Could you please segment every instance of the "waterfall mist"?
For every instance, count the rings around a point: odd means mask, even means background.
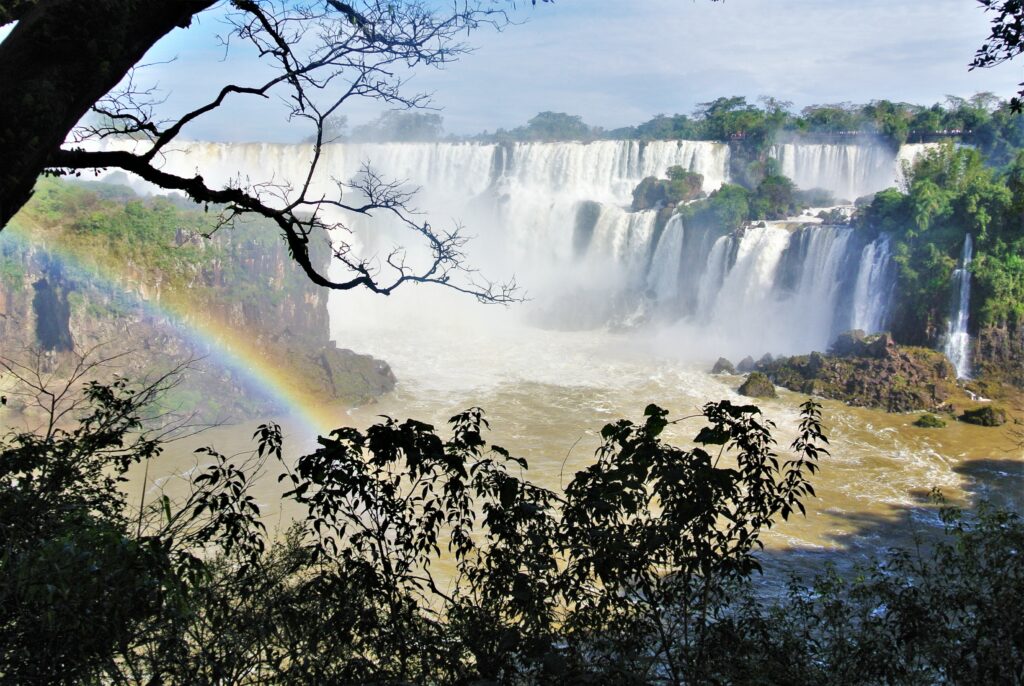
[[[825,349],[837,333],[853,326],[872,333],[885,327],[893,280],[887,237],[867,241],[850,228],[770,221],[734,234],[708,227],[688,227],[677,215],[660,222],[656,210],[630,212],[631,192],[645,176],[662,177],[672,165],[702,174],[704,191],[711,192],[729,180],[729,146],[721,143],[696,141],[604,141],[589,143],[408,143],[340,144],[325,146],[313,188],[330,197],[337,181],[352,179],[367,164],[385,177],[419,189],[413,203],[437,231],[461,224],[472,238],[466,260],[492,279],[516,276],[529,302],[510,309],[484,307],[467,299],[451,298],[439,288],[406,288],[417,293],[365,298],[349,292],[331,294],[332,327],[341,343],[355,322],[368,325],[367,317],[395,321],[416,331],[435,326],[462,328],[516,326],[563,330],[640,329],[666,354],[700,360],[722,355],[790,354]],[[827,145],[784,143],[770,151],[800,187],[826,187],[841,196],[859,196],[893,184],[902,160],[911,158],[920,146],[907,146],[898,153],[879,145]],[[208,181],[226,183],[242,178],[269,179],[278,184],[297,184],[307,172],[311,149],[298,145],[192,143],[167,154],[166,170],[189,176],[199,169]],[[351,233],[346,238],[360,255],[380,261],[394,249],[415,241],[406,228],[381,213],[373,217],[341,217]],[[411,246],[406,257],[411,261],[427,257]]]

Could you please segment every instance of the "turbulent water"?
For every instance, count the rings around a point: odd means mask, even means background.
[[[959,268],[954,271],[953,278],[956,284],[956,298],[952,305],[945,340],[944,351],[956,369],[958,378],[970,378],[971,371],[970,356],[970,338],[968,330],[970,299],[971,265],[973,254],[973,245],[971,235],[966,233]]]
[[[406,288],[390,298],[352,292],[331,295],[331,334],[338,344],[388,360],[399,379],[398,390],[369,407],[338,411],[337,423],[367,426],[380,414],[417,418],[440,425],[456,412],[475,405],[487,408],[494,430],[491,439],[528,458],[532,478],[555,489],[592,458],[602,424],[620,417],[636,418],[648,402],[659,402],[676,416],[691,415],[709,400],[737,397],[738,377],[713,377],[705,372],[715,357],[805,352],[826,347],[836,332],[852,327],[874,332],[885,328],[895,282],[888,238],[869,241],[848,228],[774,221],[734,234],[688,227],[677,217],[658,227],[655,211],[630,212],[631,191],[641,179],[677,165],[703,174],[706,192],[728,180],[729,148],[711,142],[606,142],[587,144],[398,144],[329,146],[315,184],[319,193],[353,176],[368,162],[383,174],[422,188],[415,203],[438,229],[462,220],[475,239],[468,250],[469,261],[495,279],[515,273],[530,301],[510,308],[487,306],[438,287]],[[1009,439],[998,431],[959,424],[932,433],[910,426],[914,418],[827,403],[826,424],[833,450],[814,486],[820,498],[810,504],[810,515],[775,532],[776,540],[818,549],[847,544],[852,532],[876,546],[909,521],[936,521],[933,511],[919,507],[919,493],[936,485],[955,495],[996,484],[1013,493],[1022,483],[1019,457],[1005,452]],[[842,196],[857,196],[894,184],[901,160],[920,152],[912,147],[896,154],[879,146],[789,146],[775,149],[785,172],[806,187],[827,187]],[[209,183],[228,182],[243,168],[251,178],[294,184],[305,173],[309,150],[303,146],[196,144],[167,156],[166,168],[189,176],[199,169]],[[380,254],[410,239],[393,222],[353,218],[349,238],[364,255]],[[793,439],[801,396],[783,391],[780,398],[762,405],[779,427],[781,447]],[[684,440],[698,427],[693,420],[671,427],[670,438]],[[308,437],[292,436],[292,454],[308,445]],[[273,512],[274,494],[264,495]]]
[[[847,228],[770,223],[733,234],[684,226],[677,216],[659,227],[656,211],[629,212],[632,189],[646,176],[662,176],[673,165],[702,174],[707,193],[729,180],[729,148],[726,144],[696,141],[607,141],[590,143],[472,144],[467,143],[326,145],[312,195],[336,193],[336,184],[355,178],[365,166],[420,191],[413,202],[438,230],[462,223],[475,238],[468,250],[469,261],[495,280],[515,275],[532,302],[524,308],[533,323],[546,328],[582,329],[629,326],[648,321],[677,328],[681,350],[692,356],[786,354],[825,348],[838,332],[854,326],[872,332],[885,328],[892,286],[886,237],[868,243]],[[772,149],[784,169],[802,187],[826,187],[841,195],[858,196],[894,184],[902,161],[920,152],[921,146],[906,146],[897,153],[881,145],[784,144]],[[164,164],[169,171],[191,175],[199,168],[209,183],[243,183],[250,179],[269,179],[283,186],[300,184],[308,168],[309,146],[193,143],[167,155]],[[343,217],[361,254],[373,260],[412,240],[397,223],[381,218]]]

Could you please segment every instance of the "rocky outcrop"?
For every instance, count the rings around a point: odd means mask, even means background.
[[[1007,423],[1008,419],[1007,412],[1001,407],[989,405],[973,409],[967,410],[957,417],[960,421],[981,426],[992,427],[1002,426]]]
[[[843,401],[852,405],[881,408],[893,412],[936,409],[944,404],[956,387],[955,370],[943,354],[930,349],[898,346],[887,333],[865,338],[862,332],[849,332],[839,337],[827,356],[819,352],[759,363],[757,368],[774,383],[794,391]]]
[[[720,357],[713,366],[711,373],[714,374],[735,374],[736,370],[730,361],[724,357]]]
[[[925,413],[912,423],[915,427],[928,429],[939,428],[943,428],[947,425],[944,420],[937,416],[929,413]]]
[[[199,411],[204,417],[220,419],[264,418],[287,407],[267,381],[267,370],[272,370],[276,385],[304,403],[364,404],[394,388],[395,377],[385,362],[338,347],[330,340],[326,290],[313,285],[295,265],[273,227],[241,225],[218,232],[212,240],[201,238],[195,231],[168,226],[157,242],[138,242],[116,258],[105,254],[57,223],[32,216],[30,204],[26,220],[33,220],[31,243],[9,230],[0,235],[0,338],[5,356],[16,357],[23,351],[43,350],[47,364],[59,369],[62,356],[102,346],[104,353],[131,352],[119,360],[118,373],[136,381],[192,359],[197,361],[173,394],[186,411]],[[159,208],[176,222],[194,221],[195,210]],[[327,264],[330,248],[325,245],[313,252],[314,264]],[[101,206],[113,214],[117,207]]]
[[[973,358],[976,374],[985,380],[1009,384],[1024,389],[1024,325],[1010,326],[987,327],[980,330],[974,339]]]
[[[758,398],[774,398],[778,396],[772,381],[764,373],[755,371],[749,374],[743,384],[739,387],[738,392],[742,395]]]

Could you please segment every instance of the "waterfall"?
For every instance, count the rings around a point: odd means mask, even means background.
[[[723,353],[740,354],[787,353],[825,350],[840,328],[848,319],[838,306],[840,296],[851,280],[847,268],[852,230],[843,227],[817,226],[794,230],[770,222],[735,235],[722,236],[713,244],[697,284],[696,308],[693,315],[682,319],[684,325],[701,328]]]
[[[647,288],[652,291],[657,302],[663,302],[677,297],[679,293],[679,271],[683,250],[683,244],[685,231],[679,215],[674,215],[666,225],[658,241],[647,277]]]
[[[968,331],[968,326],[971,276],[970,272],[973,250],[971,235],[966,233],[963,246],[960,267],[954,271],[953,278],[957,287],[956,298],[951,309],[944,349],[946,355],[955,367],[958,378],[969,379],[971,374],[970,359],[970,337]]]
[[[904,145],[897,151],[879,143],[855,144],[825,144],[787,143],[772,146],[768,154],[779,162],[781,173],[792,179],[797,186],[804,189],[823,188],[832,192],[837,199],[852,202],[860,197],[897,185],[902,180],[902,168],[904,161],[912,163],[914,159],[930,146],[925,144]]]
[[[888,323],[888,311],[895,283],[895,272],[890,257],[890,238],[884,235],[865,245],[862,251],[853,296],[853,315],[850,328],[863,330],[867,334],[883,331]]]
[[[712,191],[728,180],[729,146],[721,143],[694,141],[601,141],[590,143],[419,143],[337,144],[325,146],[311,193],[331,195],[368,165],[382,176],[421,190],[412,203],[437,230],[445,230],[460,220],[473,239],[466,248],[466,261],[493,279],[514,274],[531,299],[524,308],[530,321],[567,329],[630,324],[642,318],[685,330],[676,340],[694,354],[732,355],[792,353],[825,350],[837,332],[852,325],[874,332],[885,326],[894,277],[887,238],[865,244],[851,228],[769,222],[729,234],[715,226],[685,226],[678,215],[667,217],[657,211],[629,212],[632,190],[646,176],[662,176],[671,165],[703,174],[705,191]],[[248,179],[295,187],[305,179],[311,152],[309,145],[184,143],[161,158],[164,170],[187,177],[199,171],[210,185],[245,185]],[[898,156],[881,146],[786,145],[774,147],[773,153],[802,186],[861,190],[889,185]],[[340,217],[350,231],[346,238],[360,255],[371,261],[415,240],[406,227],[384,213],[376,216],[347,215]],[[332,311],[339,312],[346,294],[332,293]],[[130,141],[104,142],[105,147],[141,145]],[[410,263],[423,257],[410,249]]]

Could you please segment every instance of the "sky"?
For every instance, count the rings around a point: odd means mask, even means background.
[[[476,50],[443,70],[417,69],[408,86],[413,90],[432,93],[448,133],[467,134],[521,125],[538,112],[548,110],[581,115],[587,123],[610,128],[639,123],[657,114],[690,113],[697,104],[722,96],[744,95],[752,101],[763,94],[793,102],[796,109],[812,103],[863,102],[881,98],[925,104],[941,101],[947,94],[966,96],[986,90],[1008,98],[1021,78],[1021,64],[1012,63],[992,69],[968,71],[967,64],[988,33],[988,18],[974,0],[568,0],[533,5],[521,0],[512,15],[517,22],[500,32],[482,28],[463,37]],[[138,81],[157,84],[166,100],[162,112],[171,117],[211,99],[225,82],[254,83],[264,72],[252,54],[236,43],[226,53],[216,37],[227,29],[216,11],[202,15],[192,28],[177,30],[152,49],[144,61],[156,64],[138,72]],[[308,128],[286,122],[286,109],[276,100],[257,102],[250,97],[186,130],[189,138],[210,140],[295,141],[310,133]],[[372,119],[380,110],[372,103],[358,102],[344,110],[351,125]]]

